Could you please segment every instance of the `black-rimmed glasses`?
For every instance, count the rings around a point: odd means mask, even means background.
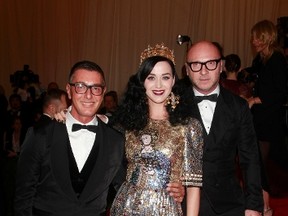
[[[99,96],[103,94],[105,86],[97,84],[91,85],[86,85],[85,83],[79,82],[77,83],[70,83],[68,84],[75,87],[75,92],[78,94],[84,94],[86,93],[88,89],[90,89],[92,94],[96,96]]]
[[[217,59],[211,60],[204,62],[197,62],[199,61],[191,62],[186,62],[187,64],[193,72],[198,72],[202,70],[203,65],[205,65],[206,69],[210,71],[215,70],[217,68],[218,64],[221,60],[221,58]]]

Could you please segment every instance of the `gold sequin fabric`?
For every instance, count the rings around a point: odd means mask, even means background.
[[[174,201],[174,198],[169,196],[165,189],[168,182],[182,182],[183,185],[201,187],[202,185],[202,167],[203,145],[202,128],[199,122],[195,119],[190,119],[187,125],[171,126],[168,120],[150,120],[145,128],[138,132],[126,132],[126,155],[128,162],[128,166],[126,180],[119,190],[114,201],[110,212],[112,216],[118,216],[122,215],[129,216],[168,216],[179,216],[183,215],[180,204]]]

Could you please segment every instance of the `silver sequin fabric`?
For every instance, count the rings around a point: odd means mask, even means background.
[[[175,202],[173,197],[170,197],[166,190],[167,183],[172,182],[181,182],[185,186],[191,186],[202,187],[202,167],[203,145],[202,128],[198,120],[190,119],[188,125],[171,126],[168,120],[149,120],[148,124],[143,130],[136,132],[131,131],[126,133],[126,142],[125,146],[128,165],[126,180],[119,190],[114,201],[110,212],[112,216],[152,216],[179,216],[183,215],[180,203]]]

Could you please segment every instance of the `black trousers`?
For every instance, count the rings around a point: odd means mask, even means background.
[[[215,211],[212,207],[209,200],[207,198],[205,194],[205,193],[202,192],[201,195],[200,205],[200,209],[199,216],[245,216],[245,211],[244,206],[240,206],[236,208],[232,209],[231,209],[228,211],[223,213],[219,213],[215,212]]]

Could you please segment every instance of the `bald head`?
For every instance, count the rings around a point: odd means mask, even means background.
[[[217,59],[221,58],[221,52],[219,48],[215,43],[208,41],[200,41],[192,45],[188,51],[187,56],[187,62],[196,61],[200,61],[198,60],[205,61],[211,59]]]
[[[222,70],[222,65],[221,52],[219,48],[215,43],[207,41],[201,41],[192,45],[188,51],[187,56],[186,71],[195,89],[201,93],[208,94],[215,90],[218,84]]]

